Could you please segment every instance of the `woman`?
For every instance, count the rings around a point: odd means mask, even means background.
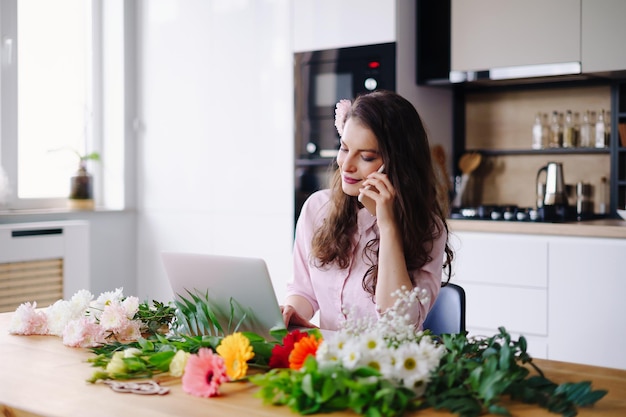
[[[431,160],[427,135],[418,113],[410,102],[393,92],[379,91],[359,96],[352,104],[346,99],[337,104],[335,125],[342,139],[337,158],[338,168],[333,175],[330,188],[313,193],[304,204],[297,223],[294,250],[294,280],[288,284],[287,295],[282,309],[285,325],[313,327],[310,320],[319,309],[321,329],[335,330],[343,326],[347,310],[358,317],[377,316],[394,305],[395,297],[391,294],[398,289],[419,287],[430,295],[425,303],[414,302],[409,315],[417,327],[421,325],[439,293],[443,267],[449,266],[453,256],[447,240],[448,233],[445,208],[438,198],[436,179]]]

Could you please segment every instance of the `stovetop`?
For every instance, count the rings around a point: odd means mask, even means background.
[[[575,207],[567,206],[548,206],[540,208],[522,207],[515,205],[481,205],[474,207],[467,207],[453,208],[451,213],[450,218],[454,219],[481,220],[506,221],[535,222],[566,222],[595,219],[597,216],[593,214],[577,215]]]

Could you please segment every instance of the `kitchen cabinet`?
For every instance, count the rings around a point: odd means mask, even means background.
[[[626,70],[626,56],[623,52],[623,41],[626,37],[626,3],[622,0],[582,0],[582,24],[581,37],[582,69],[583,73],[619,71]]]
[[[626,241],[622,239],[601,238],[563,237],[547,235],[521,235],[505,233],[453,232],[450,239],[455,251],[454,273],[452,281],[466,289],[466,312],[467,328],[470,335],[492,335],[503,325],[514,335],[524,334],[528,341],[530,355],[536,357],[626,369],[626,332],[622,321],[626,314],[626,304],[622,301],[626,290],[626,283],[623,279],[623,254],[626,250]]]
[[[548,296],[547,291],[548,280],[547,273],[547,241],[533,237],[503,234],[477,233],[454,233],[451,237],[452,244],[455,249],[454,274],[451,281],[462,286],[466,292],[466,314],[467,328],[470,335],[491,335],[497,333],[498,327],[503,326],[513,335],[523,334],[529,341],[529,351],[534,357],[547,358],[547,336],[548,332],[547,303]]]
[[[496,68],[550,64],[580,63],[580,72],[585,73],[608,73],[626,70],[626,55],[619,52],[622,48],[622,41],[626,36],[626,26],[623,21],[626,14],[626,3],[622,0],[552,0],[548,2],[541,0],[452,0],[451,17],[451,70],[463,72],[472,71],[484,71]]]
[[[624,253],[626,253],[626,240],[616,239],[584,238],[572,239],[554,237],[549,240],[550,259],[549,268],[549,287],[548,312],[550,329],[549,346],[549,357],[560,360],[626,369],[626,326],[624,322],[626,315],[626,305],[624,298],[626,291],[626,281],[624,281]]]
[[[559,63],[580,62],[581,11],[580,0],[552,0],[547,2],[543,0],[452,0],[451,15],[451,71],[479,71],[502,67]]]
[[[396,42],[396,0],[297,0],[292,2],[293,52],[304,52],[392,42]]]

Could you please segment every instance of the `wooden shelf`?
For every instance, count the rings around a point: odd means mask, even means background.
[[[571,154],[610,154],[610,148],[548,148],[546,149],[515,149],[505,150],[483,149],[468,149],[467,152],[478,152],[486,156],[518,155],[547,155],[556,154],[560,155]]]

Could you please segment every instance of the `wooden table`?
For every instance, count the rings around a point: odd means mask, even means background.
[[[287,407],[264,406],[261,400],[253,396],[258,387],[247,383],[231,383],[222,385],[222,396],[206,399],[192,396],[183,392],[179,382],[169,384],[170,393],[162,396],[116,393],[103,384],[90,384],[86,381],[96,369],[85,361],[93,356],[88,350],[65,347],[59,338],[52,336],[18,336],[8,334],[11,313],[2,313],[0,317],[0,415],[16,417],[25,416],[93,417],[104,416],[150,417],[169,416],[296,416]],[[606,389],[610,392],[592,408],[581,409],[579,416],[626,416],[626,371],[613,369],[542,360],[535,360],[548,376],[556,382],[591,380],[595,389]],[[537,407],[521,404],[511,404],[510,409],[514,416],[557,416]],[[446,416],[451,414],[429,410],[418,411],[415,416]],[[355,415],[350,412],[332,414],[338,416]]]

